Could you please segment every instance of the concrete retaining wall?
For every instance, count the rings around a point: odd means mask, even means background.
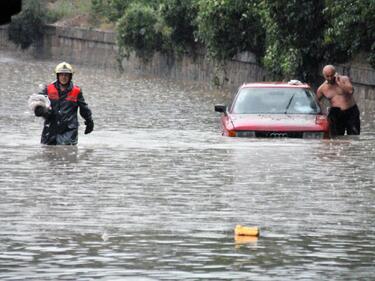
[[[223,65],[202,55],[196,57],[182,56],[177,59],[160,54],[156,54],[147,63],[133,54],[128,58],[121,60],[121,66],[126,74],[145,75],[180,80],[199,82],[206,86],[211,87],[219,86],[233,91],[244,82],[263,81],[266,73],[256,62],[254,56],[248,53],[238,55],[235,59],[228,61]],[[120,65],[118,55],[118,49],[116,45],[116,36],[115,32],[47,25],[45,31],[45,35],[42,41],[35,45],[28,52],[39,58],[63,60],[69,61],[75,64],[85,64],[108,68],[118,69]],[[375,108],[375,71],[367,64],[351,63],[337,67],[340,73],[348,74],[352,77],[355,90],[355,94],[360,107],[364,109],[368,107]],[[0,48],[15,49],[14,45],[8,41],[7,26],[0,26]]]
[[[39,49],[38,53],[42,55],[45,58],[51,58],[69,61],[78,64],[84,64],[93,65],[105,68],[115,68],[118,66],[117,59],[117,49],[115,39],[115,33],[111,32],[100,31],[78,28],[70,28],[51,25],[47,26],[44,38],[40,45],[37,49]]]
[[[194,81],[203,83],[210,87],[218,87],[226,89],[235,90],[242,84],[246,82],[263,81],[265,78],[265,71],[255,63],[236,61],[228,61],[225,65],[221,64],[202,55],[193,58],[185,55],[175,58],[158,53],[156,53],[153,58],[146,62],[133,54],[127,59],[122,60],[122,67],[126,72],[135,73],[139,75],[149,75],[171,79],[187,81]]]
[[[37,43],[28,51],[37,58],[48,59],[64,60],[79,64],[95,65],[100,67],[117,69],[121,66],[125,73],[138,75],[153,76],[171,79],[200,82],[204,85],[213,87],[217,86],[233,90],[245,82],[260,81],[264,80],[265,74],[264,70],[254,61],[254,57],[248,54],[240,55],[236,60],[228,61],[224,67],[220,64],[207,58],[203,55],[194,58],[187,56],[183,56],[176,58],[170,57],[157,53],[146,62],[132,54],[129,58],[121,59],[121,64],[119,63],[118,50],[116,43],[116,34],[113,32],[92,30],[81,28],[72,28],[53,25],[49,25],[45,27],[45,35],[42,41]],[[10,49],[16,47],[8,41],[6,26],[0,26],[0,47]]]
[[[337,71],[351,77],[353,84],[355,97],[360,108],[362,112],[369,112],[375,110],[375,70],[370,67],[372,66],[361,63],[354,62],[343,65],[337,66]]]

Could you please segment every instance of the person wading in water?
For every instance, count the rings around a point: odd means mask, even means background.
[[[325,98],[330,102],[330,106],[328,117],[330,125],[330,133],[332,137],[337,136],[341,136],[347,133],[347,135],[360,135],[360,112],[353,96],[354,90],[349,77],[337,74],[334,65],[326,65],[323,69],[322,73],[326,81],[317,89],[317,97],[320,103],[323,98]]]
[[[92,113],[84,99],[81,89],[72,83],[72,79],[74,71],[72,67],[69,63],[63,62],[56,66],[55,71],[57,80],[44,88],[44,90],[38,94],[48,98],[50,102],[50,106],[48,106],[44,103],[36,102],[37,106],[34,106],[34,112],[36,116],[40,116],[45,118],[44,126],[41,139],[41,144],[54,145],[76,145],[78,142],[78,125],[79,127],[77,112],[79,107],[80,114],[85,120],[85,126],[86,124],[85,134],[88,134],[92,132],[94,128],[94,123],[92,117]]]

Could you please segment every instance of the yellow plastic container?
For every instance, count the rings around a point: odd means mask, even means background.
[[[260,233],[259,228],[255,226],[253,227],[248,227],[240,225],[236,225],[234,232],[235,232],[235,236],[251,236],[258,237]]]
[[[234,238],[236,246],[238,246],[244,244],[256,244],[258,240],[258,237],[254,236],[247,236],[239,235],[235,235]]]

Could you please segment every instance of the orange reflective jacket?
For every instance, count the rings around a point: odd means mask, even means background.
[[[47,86],[47,90],[48,98],[51,100],[58,100],[59,98],[58,90],[53,82]],[[74,85],[72,89],[67,95],[66,100],[69,101],[73,102],[77,102],[79,93],[81,92],[80,88]]]

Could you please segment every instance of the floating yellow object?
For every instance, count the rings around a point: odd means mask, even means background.
[[[257,240],[258,242],[258,237],[254,236],[235,235],[234,238],[236,245],[237,246],[243,244],[256,244]]]
[[[240,225],[236,225],[235,230],[235,235],[238,236],[253,236],[258,237],[260,233],[259,228],[257,227],[248,227]]]

